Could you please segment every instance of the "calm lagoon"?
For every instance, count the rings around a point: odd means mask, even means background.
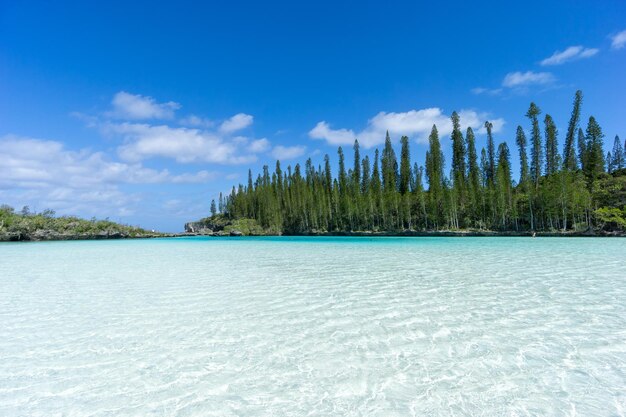
[[[626,415],[626,239],[608,238],[197,238],[0,244],[0,416],[277,416],[546,415],[621,416]]]

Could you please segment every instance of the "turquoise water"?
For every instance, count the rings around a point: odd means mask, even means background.
[[[189,238],[181,239],[84,242],[55,242],[0,245],[0,416],[366,416],[459,415],[511,416],[538,415],[623,416],[626,412],[626,239],[542,238],[258,238],[229,239]]]

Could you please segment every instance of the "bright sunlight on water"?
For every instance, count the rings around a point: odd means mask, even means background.
[[[624,416],[626,404],[626,240],[594,238],[499,238],[194,238],[115,241],[0,244],[0,416],[346,416],[477,415],[500,416],[547,415]]]

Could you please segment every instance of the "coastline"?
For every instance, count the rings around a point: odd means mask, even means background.
[[[377,232],[371,231],[346,231],[324,232],[315,232],[292,234],[279,234],[273,233],[249,234],[237,233],[237,231],[228,233],[222,231],[216,232],[185,232],[172,237],[198,236],[213,237],[239,237],[243,236],[256,237],[277,237],[281,236],[288,237],[533,237],[533,233],[529,231],[484,231],[470,230],[412,231],[381,231]],[[535,232],[534,237],[626,237],[626,233],[620,232],[606,232],[602,231],[598,232],[582,231],[576,232],[570,231],[564,232],[552,231],[550,232]]]
[[[34,242],[57,241],[80,241],[138,239],[199,237],[227,238],[250,237],[373,237],[507,237],[585,237],[589,238],[598,237],[626,237],[626,232],[614,231],[539,231],[534,233],[530,231],[503,231],[481,230],[429,230],[419,231],[415,230],[395,231],[314,231],[302,233],[274,233],[267,231],[244,232],[237,230],[223,230],[215,231],[208,229],[201,229],[197,231],[188,231],[177,233],[153,233],[131,234],[116,232],[84,233],[60,233],[48,230],[37,230],[31,233],[8,232],[0,233],[0,243],[7,242]]]
[[[133,239],[148,239],[170,237],[176,237],[180,234],[158,233],[154,233],[135,235],[131,235],[117,232],[109,233],[99,233],[95,234],[83,233],[60,233],[48,231],[36,231],[31,234],[25,234],[17,232],[12,232],[0,233],[0,243],[5,242],[31,242],[54,241],[69,241],[92,240],[110,240]]]

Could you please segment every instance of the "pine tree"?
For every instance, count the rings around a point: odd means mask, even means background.
[[[472,128],[468,126],[466,134],[468,161],[468,182],[474,215],[475,218],[479,212],[479,203],[480,199],[479,195],[481,191],[480,178],[480,169],[478,163],[475,142],[475,137]]]
[[[443,211],[444,189],[444,161],[439,139],[437,127],[433,125],[429,139],[429,149],[426,154],[426,175],[428,179],[429,187],[430,214],[436,226],[438,226],[442,218]]]
[[[613,172],[613,163],[611,153],[612,152],[608,151],[606,157],[606,169],[609,174]]]
[[[211,202],[210,209],[211,215],[212,217],[216,216],[217,212],[217,209],[215,200],[214,198]]]
[[[464,140],[460,127],[460,118],[456,111],[452,113],[451,119],[453,128],[451,136],[453,153],[452,162],[452,167],[454,175],[453,179],[454,181],[454,187],[459,191],[459,195],[463,196],[466,184],[466,166],[465,162],[466,152]]]
[[[353,176],[353,180],[356,188],[357,186],[357,189],[359,185],[361,180],[361,164],[359,144],[358,140],[355,140],[354,145],[354,159]]]
[[[382,222],[383,211],[382,196],[382,192],[381,177],[379,167],[379,151],[377,148],[375,152],[371,181],[370,183],[372,192],[373,201],[373,205],[375,209],[375,225],[378,227]]]
[[[406,136],[402,136],[401,141],[401,148],[400,171],[399,191],[401,195],[406,194],[409,190],[409,186],[411,174],[410,156],[409,145],[409,138]]]
[[[519,150],[520,164],[520,175],[519,184],[526,184],[529,178],[529,172],[527,152],[526,148],[527,146],[527,140],[523,128],[518,125],[516,133],[516,142]]]
[[[587,149],[585,136],[581,127],[578,131],[577,143],[580,166],[582,171],[585,172],[586,170]]]
[[[601,128],[594,117],[592,115],[589,119],[586,131],[585,141],[587,150],[585,172],[590,181],[590,185],[598,175],[604,171],[605,164],[603,148],[603,139],[604,135]]]
[[[498,146],[498,158],[496,176],[496,186],[497,198],[496,198],[500,221],[500,225],[502,228],[506,228],[508,219],[512,208],[512,181],[510,157],[510,152],[507,144],[504,142]]]
[[[329,156],[327,153],[324,158],[325,164],[324,179],[325,177],[325,185],[329,194],[331,193],[332,189],[333,182],[330,163]]]
[[[389,132],[387,132],[381,159],[383,182],[383,186],[386,192],[391,191],[396,189],[397,177],[397,172],[398,166],[396,156],[390,139]]]
[[[366,195],[369,191],[370,185],[370,163],[369,158],[367,155],[362,161],[362,168],[361,189],[361,193]]]
[[[543,157],[541,142],[541,138],[538,119],[538,116],[541,112],[539,108],[532,102],[526,115],[531,121],[532,125],[531,136],[531,157],[530,176],[537,188],[542,171],[541,169]]]
[[[283,178],[281,166],[279,159],[278,161],[277,159],[275,167],[276,181],[277,188],[279,193],[282,193],[283,183]]]
[[[620,138],[616,134],[615,138],[612,153],[612,170],[615,171],[624,168],[626,164],[624,160],[624,149],[622,149]]]
[[[345,164],[344,154],[341,145],[338,149],[339,167],[339,191],[341,194],[345,194],[347,187],[347,177],[346,173]]]
[[[374,163],[373,165],[371,183],[372,188],[374,191],[379,193],[381,190],[381,183],[379,167],[379,152],[376,148],[375,153]]]
[[[487,121],[486,121],[484,126],[485,126],[487,133],[487,147],[488,163],[487,178],[487,182],[489,186],[493,186],[495,174],[495,147],[492,132],[493,124]]]
[[[578,125],[580,117],[580,110],[583,96],[582,91],[578,90],[575,94],[572,113],[571,114],[564,146],[563,163],[563,167],[567,170],[574,171],[577,169],[577,165],[574,144],[575,135]]]
[[[545,126],[546,150],[545,154],[546,156],[546,169],[545,171],[546,175],[551,175],[557,172],[559,168],[559,161],[557,137],[558,133],[556,126],[552,118],[549,114],[546,114],[544,121]]]
[[[487,187],[489,182],[489,163],[487,155],[485,148],[481,148],[481,177],[482,185],[483,187]]]

